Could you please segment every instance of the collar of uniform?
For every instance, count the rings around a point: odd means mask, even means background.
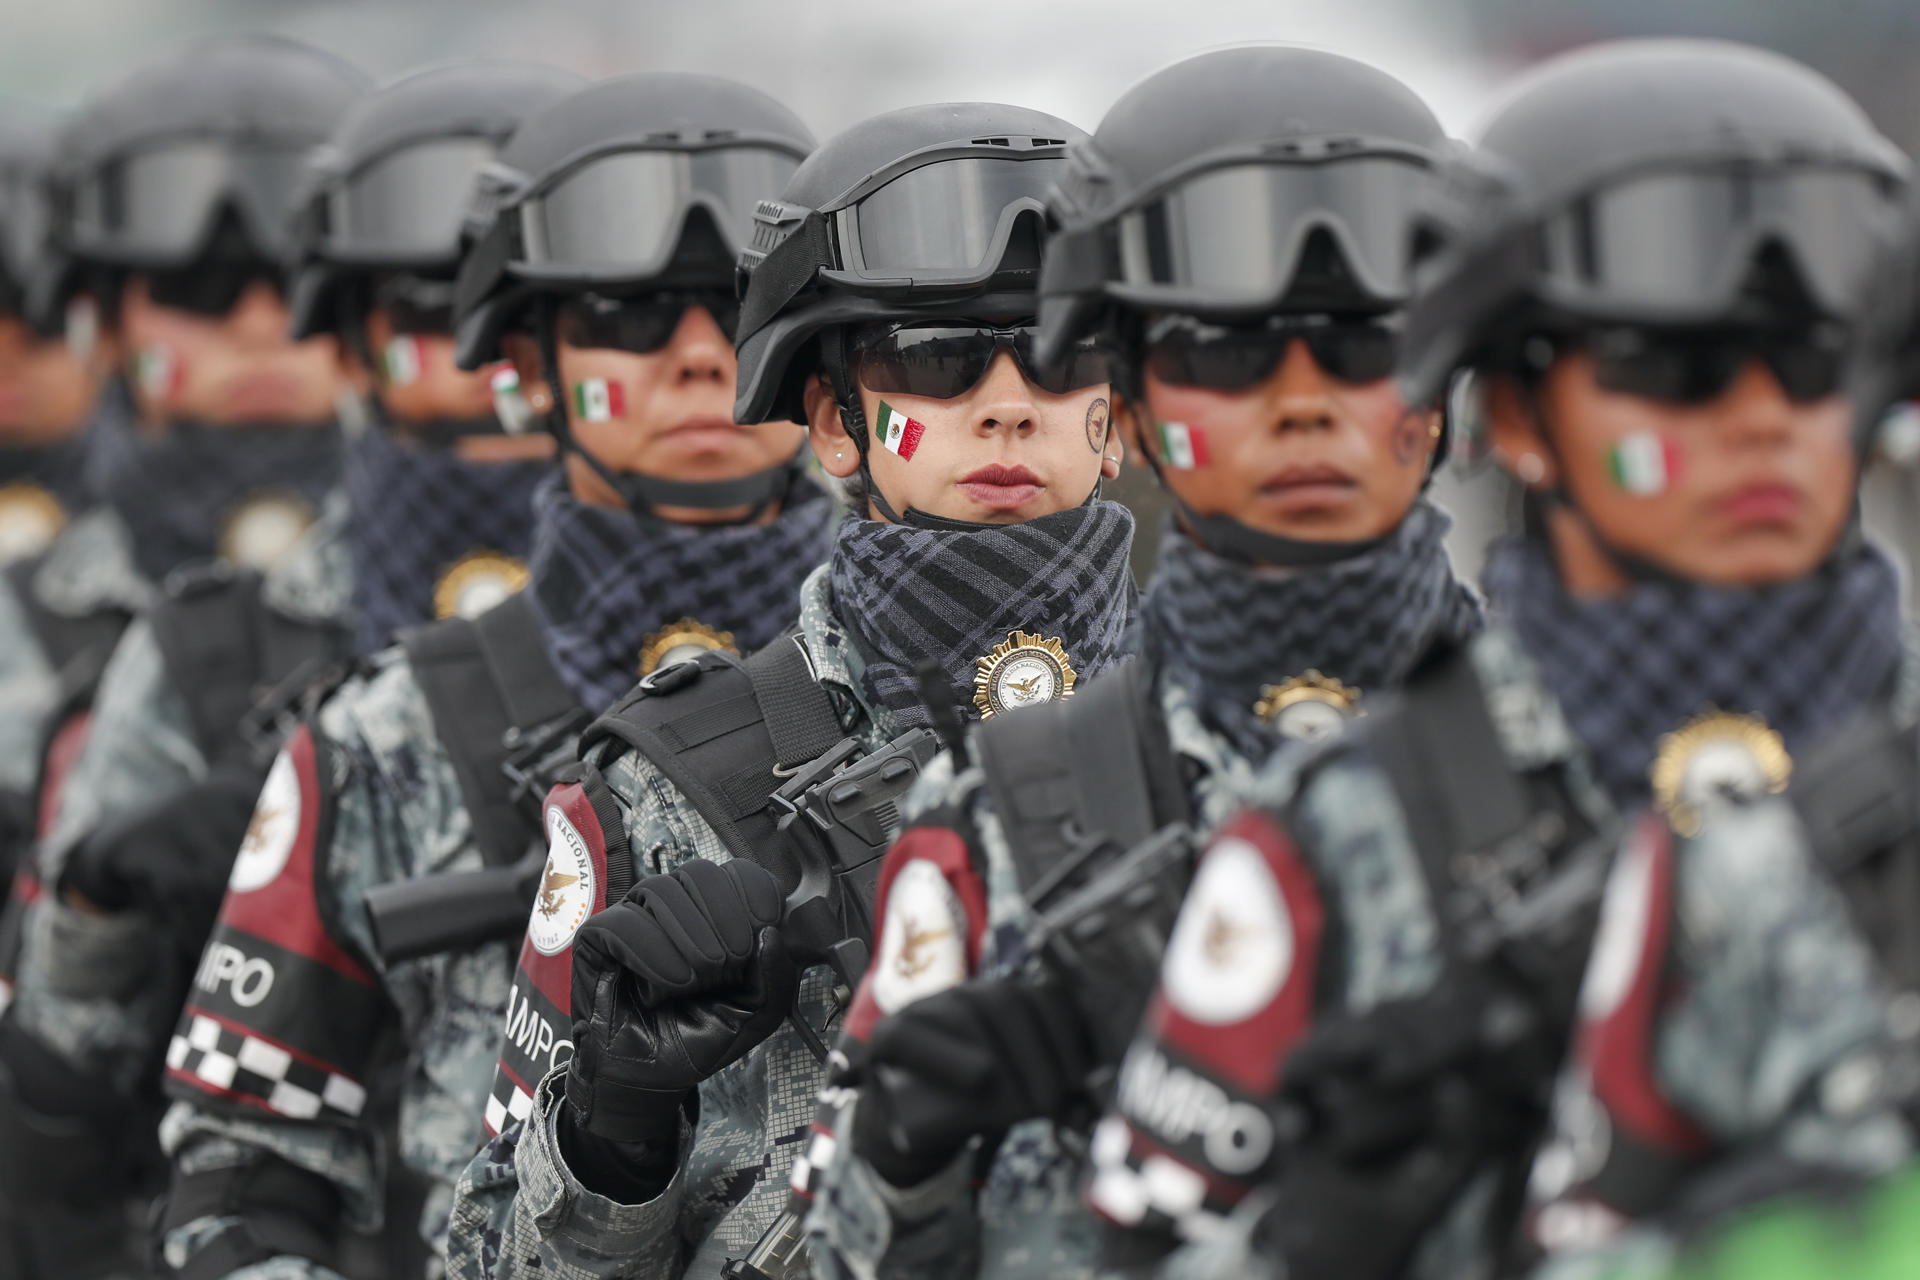
[[[270,608],[294,620],[317,623],[346,623],[353,608],[351,558],[348,532],[351,516],[350,503],[344,491],[336,488],[327,494],[317,518],[280,560],[263,577],[261,598]]]
[[[833,702],[843,729],[851,733],[867,723],[881,727],[884,736],[891,736],[891,717],[884,707],[869,707],[860,695],[862,659],[832,609],[829,564],[822,564],[810,572],[801,587],[798,632],[815,674]]]
[[[131,533],[120,515],[104,503],[76,516],[53,540],[34,579],[34,590],[47,609],[69,616],[82,616],[106,609],[144,610],[155,597],[155,586],[140,573],[133,556]]]

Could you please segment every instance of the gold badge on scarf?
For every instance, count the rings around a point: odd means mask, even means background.
[[[0,486],[0,563],[36,554],[45,549],[64,526],[67,519],[65,508],[54,494],[39,484],[23,481]]]
[[[735,654],[739,652],[732,632],[717,630],[690,618],[684,617],[647,637],[642,646],[639,664],[639,675],[644,678],[660,668],[696,658],[703,652],[721,649]]]
[[[984,720],[1004,711],[1056,701],[1072,696],[1077,676],[1060,639],[1014,630],[985,656],[976,660],[974,703]]]
[[[472,619],[520,591],[528,580],[528,570],[521,560],[493,550],[476,550],[460,557],[441,574],[434,588],[434,605],[436,618],[458,617]]]
[[[224,520],[218,543],[219,556],[231,563],[264,571],[279,562],[313,523],[315,510],[304,497],[290,491],[274,490],[255,493],[234,506]]]
[[[1341,733],[1349,720],[1360,715],[1361,691],[1315,669],[1280,683],[1264,686],[1254,708],[1255,715],[1273,726],[1281,736],[1292,740],[1319,741]]]
[[[1710,710],[1661,738],[1651,773],[1654,801],[1680,836],[1696,836],[1707,813],[1715,808],[1752,804],[1766,795],[1785,791],[1791,772],[1791,758],[1780,734],[1758,717]]]

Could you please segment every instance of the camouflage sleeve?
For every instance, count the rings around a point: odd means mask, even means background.
[[[1665,1011],[1657,1039],[1655,1069],[1665,1093],[1728,1149],[1749,1148],[1757,1140],[1778,1142],[1783,1153],[1818,1164],[1878,1173],[1907,1155],[1904,1128],[1886,1107],[1870,1105],[1878,1093],[1849,1086],[1867,1080],[1886,1046],[1887,1022],[1871,955],[1834,886],[1817,870],[1803,830],[1783,799],[1727,812],[1676,850],[1675,953],[1678,998]]]
[[[171,684],[149,627],[137,620],[121,639],[102,677],[88,738],[61,790],[61,807],[40,856],[40,874],[50,891],[28,912],[14,1007],[22,1027],[84,1072],[132,1087],[135,1075],[153,1058],[165,1013],[157,1007],[161,994],[154,986],[153,929],[147,918],[134,912],[111,915],[75,910],[53,891],[70,850],[107,816],[161,800],[204,773],[205,767],[188,728],[185,704]]]
[[[564,1162],[555,1129],[557,1111],[564,1097],[565,1066],[548,1073],[535,1090],[535,1109],[522,1124],[510,1126],[470,1163],[456,1190],[449,1239],[449,1274],[462,1277],[632,1277],[678,1277],[690,1245],[682,1234],[687,1159],[661,1194],[641,1205],[625,1205],[586,1189]],[[726,849],[667,779],[634,752],[599,761],[626,827],[638,877],[666,872],[694,855],[725,862]]]
[[[354,951],[372,963],[373,941],[360,904],[368,887],[391,880],[478,869],[481,862],[455,775],[438,742],[410,670],[394,655],[372,674],[347,683],[324,704],[317,721],[333,763],[333,825],[325,887],[331,919]],[[444,1237],[454,1181],[482,1140],[480,1116],[494,1061],[509,969],[505,946],[495,943],[469,951],[408,962],[376,972],[389,1018],[397,1012],[408,1063],[401,1087],[398,1155],[434,1182],[421,1221],[421,1233],[437,1246]],[[376,1230],[384,1220],[386,1187],[382,1141],[370,1123],[310,1123],[258,1109],[217,1107],[197,1099],[175,1103],[162,1127],[162,1144],[180,1173],[232,1164],[264,1152],[324,1177],[340,1190],[346,1222],[358,1230]],[[218,1222],[204,1218],[171,1232],[167,1248],[187,1253],[219,1231]],[[271,1265],[295,1268],[260,1275],[330,1276],[314,1264],[282,1259]]]
[[[685,1197],[686,1155],[691,1133],[682,1127],[682,1158],[668,1187],[655,1199],[639,1205],[625,1205],[582,1187],[562,1158],[556,1129],[558,1110],[564,1103],[564,1071],[555,1071],[537,1086],[532,1114],[508,1127],[471,1161],[457,1188],[449,1237],[448,1276],[453,1280],[507,1280],[514,1277],[539,1277],[548,1280],[588,1280],[616,1276],[644,1280],[680,1276],[686,1251],[678,1220]]]
[[[30,619],[9,582],[0,581],[0,789],[28,793],[36,782],[42,725],[53,709],[57,691],[56,676],[33,632]]]
[[[146,620],[132,622],[108,661],[97,692],[87,738],[62,789],[60,807],[42,855],[43,876],[49,884],[56,882],[69,852],[106,817],[158,801],[205,775],[207,766],[193,737],[186,701],[170,680],[161,651]]]

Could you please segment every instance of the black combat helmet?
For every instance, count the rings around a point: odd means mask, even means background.
[[[733,336],[733,265],[750,234],[755,203],[781,188],[813,147],[812,135],[795,114],[757,89],[721,78],[687,73],[647,72],[600,81],[528,117],[477,182],[465,229],[473,241],[458,272],[454,300],[458,363],[470,370],[501,357],[501,337],[511,329],[534,334],[550,371],[555,369],[554,303],[563,296],[590,293],[612,298],[683,291],[712,301],[716,321]],[[688,482],[610,470],[574,439],[558,396],[545,421],[563,447],[580,457],[637,512],[667,505],[715,509],[747,507],[757,512],[782,498],[799,465],[799,448],[790,462],[735,481]]]
[[[476,174],[528,115],[584,87],[580,76],[548,67],[507,62],[477,62],[439,68],[409,76],[364,98],[347,111],[325,144],[310,153],[292,227],[290,308],[294,338],[356,329],[372,299],[365,289],[377,276],[396,273],[442,283],[438,309],[451,309],[451,278],[459,259],[460,235]]]
[[[1048,241],[1041,288],[1042,357],[1090,335],[1101,335],[1120,356],[1115,373],[1125,395],[1141,397],[1139,350],[1148,313],[1165,311],[1229,324],[1289,313],[1376,315],[1402,308],[1411,292],[1409,267],[1416,220],[1450,144],[1436,116],[1410,88],[1379,69],[1336,54],[1286,45],[1249,45],[1195,55],[1146,78],[1116,101],[1089,141],[1072,149],[1067,172],[1048,205],[1057,231]],[[1213,551],[1263,563],[1309,565],[1351,558],[1382,542],[1314,542],[1267,533],[1227,517],[1196,512],[1174,497],[1189,528]],[[1443,434],[1433,465],[1443,461],[1448,441]],[[1158,470],[1162,462],[1146,447],[1144,456]],[[1392,358],[1388,349],[1381,354],[1382,377]]]
[[[1910,199],[1902,217],[1889,226],[1887,251],[1877,260],[1861,310],[1861,337],[1850,381],[1855,410],[1856,440],[1863,451],[1875,441],[1889,411],[1903,401],[1920,400],[1920,199]]]
[[[0,114],[0,313],[25,315],[25,299],[35,278],[45,269],[50,222],[45,173],[51,158],[55,130],[52,123],[19,114]],[[47,337],[57,330],[42,328]]]
[[[1416,268],[1417,296],[1409,311],[1402,382],[1415,404],[1439,399],[1456,370],[1521,367],[1532,334],[1597,324],[1685,326],[1772,325],[1806,330],[1853,315],[1886,219],[1905,185],[1908,162],[1839,88],[1813,70],[1780,55],[1727,42],[1678,39],[1612,42],[1553,59],[1521,79],[1484,129],[1476,150],[1448,167],[1428,230],[1433,248]]]
[[[78,269],[149,270],[185,267],[212,256],[273,267],[286,254],[288,216],[306,152],[326,139],[343,113],[368,87],[363,75],[336,57],[281,37],[249,35],[213,38],[152,58],[89,101],[61,134],[51,175],[57,261],[42,277],[33,302],[43,323],[57,316],[77,283]]]
[[[735,415],[745,422],[778,416],[804,420],[802,390],[807,376],[823,369],[820,338],[848,325],[924,316],[1028,319],[1033,315],[1046,192],[1063,172],[1067,146],[1085,134],[1060,119],[1040,112],[997,104],[963,103],[911,107],[868,119],[831,138],[791,178],[777,200],[764,201],[756,215],[754,242],[742,258],[739,397]],[[843,376],[834,389],[844,402],[851,397],[843,373],[829,364],[824,371]],[[854,439],[865,450],[865,432],[855,402]]]

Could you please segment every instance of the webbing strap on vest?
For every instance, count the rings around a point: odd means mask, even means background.
[[[1905,990],[1920,990],[1920,924],[1914,923],[1913,904],[1920,899],[1920,796],[1915,795],[1920,763],[1914,727],[1900,725],[1891,713],[1877,708],[1850,723],[1796,761],[1790,794],[1818,857],[1837,881],[1861,930],[1866,934],[1893,980]]]
[[[308,663],[317,668],[346,654],[350,637],[341,625],[294,620],[269,607],[262,596],[263,579],[255,570],[211,569],[180,580],[147,616],[173,684],[183,695],[198,748],[208,760],[222,755],[238,737],[241,724],[258,697]]]
[[[110,608],[95,610],[79,616],[69,616],[48,608],[34,589],[33,583],[45,556],[33,556],[8,564],[4,570],[6,579],[27,618],[50,666],[61,673],[77,658],[85,657],[101,666],[132,615],[124,609]]]
[[[398,637],[448,753],[486,866],[513,863],[539,833],[538,817],[517,806],[502,769],[518,736],[578,712],[578,704],[547,656],[538,620],[523,596],[517,594],[474,619],[451,618],[401,631]]]
[[[1526,787],[1512,766],[1492,722],[1485,694],[1465,648],[1454,648],[1417,671],[1404,688],[1386,723],[1369,727],[1368,742],[1401,801],[1413,840],[1433,889],[1444,885],[1451,875],[1451,860],[1456,854],[1487,849],[1523,830],[1533,813]]]
[[[789,632],[743,661],[723,651],[710,651],[693,660],[657,671],[588,728],[582,743],[583,755],[597,739],[616,738],[640,752],[682,792],[731,853],[766,866],[786,883],[791,883],[769,802],[788,772],[830,750],[845,736],[830,698],[816,680],[797,633]]]
[[[1031,892],[1069,852],[1098,836],[1124,849],[1132,848],[1171,823],[1189,821],[1188,800],[1163,716],[1153,695],[1152,678],[1144,663],[1132,661],[1066,699],[983,721],[973,744],[1023,888]]]

